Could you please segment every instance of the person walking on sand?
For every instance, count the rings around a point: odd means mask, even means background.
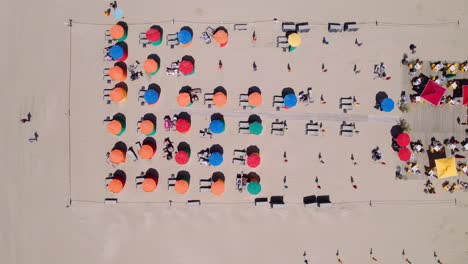
[[[322,93],[320,97],[321,104],[326,104],[326,100],[325,102],[324,97]]]
[[[30,122],[31,120],[31,113],[29,112],[25,118],[20,119],[20,122],[25,123]]]
[[[322,67],[322,72],[326,73],[328,70],[325,66],[324,62],[323,64],[322,62],[322,66],[321,69]]]
[[[283,178],[283,188],[286,189],[288,188],[287,183],[286,185],[287,181],[287,177],[285,175]]]
[[[360,47],[364,44],[361,42],[362,43],[358,42],[358,39],[356,38],[355,41],[355,45],[358,45],[356,46]]]
[[[286,150],[285,152],[284,150],[283,155],[283,159],[286,164],[288,162]]]
[[[321,189],[321,185],[320,187],[318,176],[316,176],[315,179],[316,187],[319,189]]]
[[[28,139],[30,143],[33,143],[35,140],[37,143],[38,139],[38,133],[36,132],[34,132],[34,136],[35,137],[31,138]]]
[[[319,152],[318,157],[320,163],[324,164],[326,162],[323,161],[321,152]]]
[[[354,66],[353,70],[355,74],[359,74],[360,72],[361,71],[357,69],[357,65],[355,63]]]
[[[355,160],[353,153],[351,155],[351,160],[353,163],[353,165],[357,165],[357,161],[356,163]]]
[[[255,42],[257,41],[256,33],[254,30],[252,36],[252,41]]]
[[[257,71],[257,66],[255,61],[253,61],[252,68],[253,66],[253,71]]]
[[[329,40],[328,42],[324,36],[322,39],[322,43],[326,45],[329,45]]]
[[[411,52],[411,54],[415,54],[416,52],[416,46],[414,44],[410,44],[409,48]]]
[[[223,64],[221,60],[219,60],[218,65],[218,70],[221,70],[223,66]]]
[[[350,180],[352,185],[354,189],[357,189],[357,185],[355,183],[353,176],[350,176]]]
[[[291,68],[289,62],[287,65],[287,69],[289,73],[291,72]]]
[[[105,16],[109,17],[111,13],[111,8],[108,8],[108,9],[104,11]]]

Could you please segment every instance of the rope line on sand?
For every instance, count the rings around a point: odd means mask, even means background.
[[[71,204],[72,194],[72,173],[71,162],[72,158],[71,143],[71,102],[72,80],[72,30],[73,22],[70,18],[68,26],[69,28],[69,63],[68,86],[68,114],[67,112],[68,118],[68,156],[69,180],[68,178],[69,184],[68,188],[69,194],[68,192],[67,206],[68,208]]]
[[[276,19],[278,18],[270,19],[257,20],[245,21],[239,21],[235,22],[231,21],[204,21],[184,20],[174,19],[155,21],[131,22],[127,22],[128,25],[143,25],[162,24],[166,24],[170,23],[173,24],[177,23],[192,24],[208,25],[217,24],[224,25],[247,24],[278,23],[293,21],[292,19]],[[418,26],[431,27],[435,27],[455,25],[460,25],[460,20],[453,21],[439,22],[417,23],[408,23],[394,22],[380,21],[376,20],[374,21],[355,22],[358,24],[356,25],[373,25],[377,27],[379,26],[394,27],[411,27]],[[85,21],[74,21],[75,24],[87,25],[102,26],[110,26],[115,24],[113,23],[101,23]],[[328,26],[328,22],[316,22],[307,20],[295,19],[293,20],[297,21],[306,22],[311,26]]]

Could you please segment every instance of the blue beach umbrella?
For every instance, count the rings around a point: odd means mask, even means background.
[[[113,45],[109,50],[109,56],[113,57],[112,58],[112,59],[117,60],[123,57],[124,53],[124,52],[123,48],[119,45]]]
[[[225,128],[225,123],[223,121],[219,120],[214,120],[210,122],[209,128],[212,133],[219,134],[223,132],[224,132]]]
[[[296,106],[297,102],[297,98],[295,94],[291,93],[289,94],[287,94],[284,98],[284,105],[289,108],[291,108],[295,106]]]
[[[222,164],[223,160],[223,156],[218,152],[213,152],[209,157],[209,161],[212,166],[218,166]]]
[[[381,110],[385,112],[391,112],[394,108],[395,105],[393,100],[389,98],[386,98],[381,101]]]
[[[178,32],[178,39],[180,43],[185,44],[189,44],[192,39],[192,34],[187,30],[183,29]]]
[[[154,90],[153,89],[149,89],[144,93],[144,97],[145,101],[149,104],[153,104],[157,102],[159,98],[159,94]]]
[[[115,8],[113,15],[114,15],[114,19],[118,20],[122,18],[123,18],[123,10],[119,8],[117,8],[116,10]]]

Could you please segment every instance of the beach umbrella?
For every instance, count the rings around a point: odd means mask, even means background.
[[[157,71],[159,67],[157,62],[153,59],[146,59],[144,62],[144,71],[149,74],[157,72]]]
[[[297,98],[295,94],[293,93],[289,93],[291,94],[287,94],[284,98],[284,103],[285,107],[291,108],[295,106],[296,106],[297,102]]]
[[[221,165],[223,161],[223,157],[221,153],[217,152],[212,152],[209,157],[209,161],[212,166],[217,166]]]
[[[119,45],[113,45],[109,50],[109,55],[113,60],[117,60],[121,59],[124,55],[124,49]]]
[[[121,180],[117,178],[113,178],[108,184],[108,188],[110,192],[114,193],[118,193],[123,189],[124,185],[122,181],[123,180]]]
[[[381,102],[380,106],[381,106],[382,111],[386,112],[390,112],[394,109],[394,105],[395,105],[393,100],[389,98],[384,98]]]
[[[193,37],[191,32],[189,30],[183,29],[178,32],[178,38],[179,42],[183,44],[187,44],[191,42]]]
[[[259,154],[257,153],[251,153],[247,158],[247,165],[252,168],[256,168],[261,162],[261,158]]]
[[[115,135],[120,136],[123,132],[123,127],[122,123],[117,120],[111,120],[107,125],[107,131],[112,134]]]
[[[157,29],[152,27],[146,31],[146,38],[151,42],[159,42],[157,41],[161,40],[161,32]]]
[[[187,181],[183,180],[177,180],[174,187],[175,187],[176,192],[180,194],[184,194],[188,191],[189,187],[189,183]]]
[[[188,60],[182,60],[179,65],[179,70],[182,74],[187,75],[192,74],[194,70],[194,66],[192,62]]]
[[[259,193],[260,193],[261,189],[262,189],[260,184],[258,182],[252,181],[248,184],[247,188],[248,192],[253,195],[255,195]]]
[[[188,120],[184,119],[178,119],[176,122],[176,130],[181,133],[186,133],[190,130],[191,126],[191,124]]]
[[[468,85],[462,85],[462,104],[464,105],[468,105]]]
[[[157,102],[159,98],[159,95],[156,90],[152,89],[148,89],[144,94],[144,100],[149,104],[153,104]]]
[[[155,152],[155,151],[150,145],[146,145],[146,143],[144,146],[143,144],[139,150],[139,156],[143,159],[150,159],[154,156]]]
[[[402,147],[404,147],[408,145],[409,145],[409,144],[411,140],[410,141],[410,136],[406,133],[402,132],[404,133],[401,133],[397,136],[396,140],[398,145]]]
[[[219,120],[214,120],[210,122],[209,129],[212,133],[216,134],[220,134],[220,133],[224,132],[225,128],[225,123],[223,121]]]
[[[155,126],[153,122],[149,120],[143,120],[140,124],[139,126],[140,132],[144,134],[149,136],[154,134],[156,131],[156,130]]]
[[[218,92],[213,95],[213,102],[216,106],[221,107],[225,105],[227,101],[227,96],[222,92]]]
[[[211,187],[211,191],[213,194],[218,196],[223,194],[224,193],[225,185],[224,181],[220,180],[215,181],[217,182],[212,183]]]
[[[177,97],[177,101],[178,105],[182,107],[186,107],[190,105],[191,103],[191,97],[189,93],[183,92],[184,93],[179,93],[179,95]]]
[[[125,101],[125,100],[127,97],[127,93],[125,89],[121,87],[115,87],[110,91],[109,96],[110,97],[112,101],[119,103]]]
[[[108,74],[110,78],[114,81],[124,81],[126,78],[126,72],[119,66],[113,66],[113,67],[109,69]]]
[[[409,161],[412,155],[411,151],[406,147],[402,147],[399,152],[398,155],[401,161],[405,161],[403,162]]]
[[[126,160],[126,156],[124,152],[122,150],[118,149],[114,149],[110,152],[109,159],[110,161],[115,164],[124,163]]]
[[[109,31],[109,33],[112,38],[116,40],[120,39],[125,36],[125,31],[123,27],[121,25],[117,24],[114,24]]]
[[[443,87],[431,80],[429,80],[421,94],[421,98],[425,99],[427,101],[436,106],[438,106],[447,89]]]
[[[456,176],[458,176],[456,160],[455,157],[450,157],[448,158],[436,159],[435,162],[437,173],[439,179]]]
[[[148,177],[146,177],[143,181],[141,185],[143,191],[146,192],[152,192],[156,189],[157,185],[157,183],[155,179]]]
[[[262,124],[256,121],[249,124],[249,130],[252,134],[256,135],[260,135],[262,132],[263,128]]]
[[[248,96],[248,103],[252,106],[256,107],[261,105],[262,103],[262,95],[260,93],[256,92],[252,93]]]
[[[302,40],[301,36],[297,33],[293,33],[288,36],[288,42],[291,47],[297,47],[301,44]]]
[[[215,34],[214,35],[214,40],[222,47],[223,47],[227,44],[228,40],[228,35],[226,31],[222,30],[217,30]]]
[[[116,8],[113,13],[114,19],[118,20],[122,18],[123,18],[123,10],[119,8]]]
[[[190,156],[189,155],[186,151],[182,150],[181,150],[177,152],[175,156],[175,160],[178,164],[182,165],[186,164],[189,160]]]

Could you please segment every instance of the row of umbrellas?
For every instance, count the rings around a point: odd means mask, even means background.
[[[156,190],[159,182],[159,174],[155,169],[151,168],[144,173],[142,173],[141,189],[145,192],[152,192]],[[110,192],[115,193],[119,193],[124,189],[126,182],[126,175],[124,171],[120,170],[116,170],[108,179],[107,187]],[[221,172],[213,172],[211,179],[210,177],[211,183],[209,187],[212,194],[219,196],[223,194],[225,190],[225,175]],[[179,171],[175,179],[174,190],[181,195],[187,193],[190,187],[190,174],[186,171]],[[261,192],[260,177],[255,173],[252,172],[243,176],[244,180],[248,181],[247,190],[250,194],[255,195],[259,194]]]

